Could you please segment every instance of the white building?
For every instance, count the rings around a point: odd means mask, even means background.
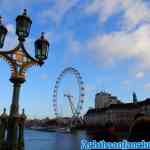
[[[105,108],[110,106],[112,104],[119,104],[123,103],[119,100],[118,99],[116,96],[113,96],[109,93],[103,92],[99,92],[101,93],[97,93],[95,97],[95,106],[96,110],[98,108],[102,109],[100,108]]]

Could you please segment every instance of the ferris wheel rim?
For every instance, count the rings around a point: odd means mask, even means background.
[[[79,71],[75,68],[71,67],[68,67],[64,69],[59,75],[56,80],[53,92],[53,108],[55,116],[58,117],[59,114],[58,111],[57,98],[59,89],[59,85],[61,81],[67,73],[71,73],[76,78],[79,89],[79,97],[76,108],[77,112],[78,117],[79,116],[83,107],[82,107],[83,105],[85,93],[84,95],[84,83],[81,75]]]

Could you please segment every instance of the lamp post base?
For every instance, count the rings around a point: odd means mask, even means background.
[[[23,150],[24,148],[24,122],[26,118],[26,117],[23,110],[23,115],[19,115],[19,96],[20,92],[21,84],[25,82],[25,79],[23,78],[15,77],[17,78],[11,77],[10,80],[13,84],[13,94],[11,107],[10,112],[10,114],[8,118],[7,131],[6,141],[4,145],[4,146],[6,150]]]
[[[7,138],[6,140],[4,135],[3,138],[1,138],[0,145],[0,150],[24,150],[24,124],[26,117],[24,113],[24,110],[22,114],[15,117],[14,117],[9,116],[8,119],[7,126],[9,127],[4,130],[4,134],[5,136],[7,132],[8,133],[10,134],[8,136],[7,134]],[[0,123],[3,125],[5,122]]]

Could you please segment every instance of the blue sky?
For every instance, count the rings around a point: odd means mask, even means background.
[[[150,39],[150,4],[148,0],[91,0],[29,0],[13,0],[13,2],[6,0],[1,0],[0,5],[0,13],[4,18],[4,23],[7,27],[9,31],[5,43],[4,50],[7,50],[15,46],[17,42],[15,34],[15,17],[22,12],[25,7],[33,22],[30,35],[26,42],[26,46],[30,54],[34,56],[34,47],[33,43],[39,36],[41,31],[45,32],[50,44],[49,56],[43,67],[35,67],[28,70],[26,81],[22,88],[20,98],[20,107],[25,108],[26,112],[29,117],[37,117],[42,118],[47,116],[54,117],[54,113],[52,107],[52,94],[56,79],[63,69],[70,66],[77,68],[80,72],[85,83],[86,95],[82,115],[90,107],[94,107],[94,101],[95,93],[102,90],[105,90],[115,95],[124,102],[131,102],[132,98],[132,92],[135,91],[139,99],[142,100],[149,96],[150,90]],[[5,107],[9,110],[12,94],[12,86],[8,79],[10,76],[9,66],[4,61],[0,61],[0,111]],[[58,99],[62,106],[62,107],[68,105],[66,100],[63,97],[64,90],[72,93],[77,101],[78,91],[76,80],[71,75],[67,75],[62,82],[61,81]]]

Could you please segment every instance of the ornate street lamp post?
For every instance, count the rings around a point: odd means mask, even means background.
[[[34,65],[39,65],[41,66],[44,62],[45,58],[46,60],[48,56],[49,43],[44,37],[44,33],[42,33],[40,38],[39,39],[35,41],[35,58],[29,55],[24,46],[25,39],[29,36],[31,26],[32,22],[30,18],[27,16],[27,12],[25,9],[23,13],[24,14],[17,16],[16,21],[16,33],[18,37],[18,45],[14,49],[7,51],[0,51],[0,57],[4,59],[10,65],[11,69],[11,75],[10,80],[13,84],[13,93],[12,102],[10,110],[10,113],[8,117],[8,122],[6,140],[7,150],[18,150],[18,146],[21,142],[23,145],[23,141],[20,142],[21,136],[22,134],[23,136],[22,129],[22,124],[19,122],[25,120],[25,117],[24,110],[22,115],[19,115],[19,96],[21,84],[25,83],[25,73],[28,68]],[[2,20],[0,17],[0,48],[2,48],[4,44],[5,36],[6,38],[7,31],[6,27],[2,24]]]

